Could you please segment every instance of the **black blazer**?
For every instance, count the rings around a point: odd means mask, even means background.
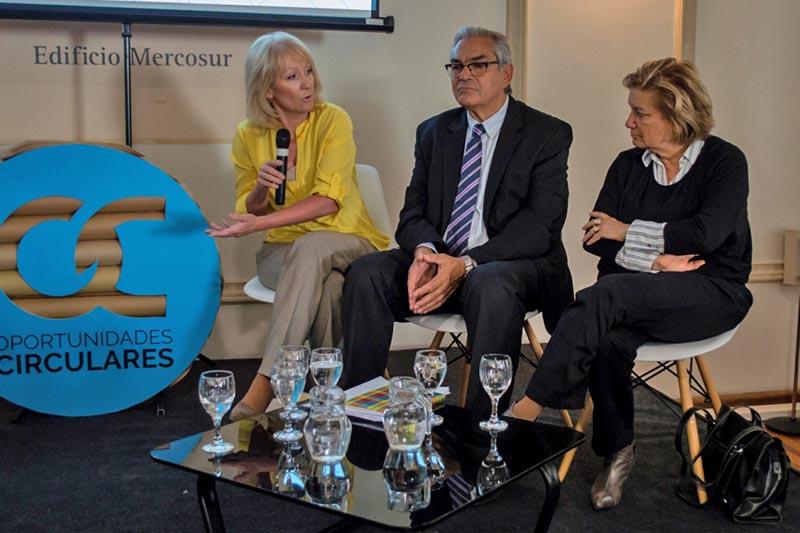
[[[535,262],[542,275],[541,302],[531,302],[531,307],[538,306],[542,310],[548,332],[553,330],[560,314],[573,298],[572,282],[561,237],[561,231],[566,217],[568,197],[567,179],[567,158],[572,139],[571,126],[509,97],[509,105],[499,136],[493,157],[484,197],[484,221],[489,237],[485,244],[468,250],[467,254],[479,264],[502,260],[527,259]],[[467,129],[466,110],[457,108],[428,119],[419,125],[416,132],[415,165],[400,216],[395,238],[401,248],[410,253],[421,243],[432,242],[440,250],[447,249],[443,238],[450,216],[458,185]]]

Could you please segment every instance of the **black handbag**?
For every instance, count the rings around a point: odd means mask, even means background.
[[[751,409],[751,420],[747,420],[728,406],[723,404],[718,417],[715,418],[693,407],[684,413],[676,432],[675,447],[683,459],[675,493],[683,500],[698,507],[713,504],[723,508],[735,523],[759,523],[780,521],[789,479],[789,461],[781,442],[765,431],[758,413]],[[706,424],[707,432],[699,454],[701,458],[706,480],[702,480],[694,474],[691,467],[693,463],[684,451],[682,443],[686,425],[692,416]],[[708,497],[708,504],[699,504],[696,490],[698,483],[705,487]]]

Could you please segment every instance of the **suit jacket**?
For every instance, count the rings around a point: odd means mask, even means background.
[[[552,331],[562,311],[573,299],[572,281],[561,237],[561,231],[566,217],[568,197],[567,176],[567,158],[572,139],[571,126],[509,97],[509,104],[492,160],[484,197],[484,222],[489,238],[487,242],[465,252],[479,264],[495,261],[522,259],[534,261],[542,276],[540,306],[548,331]],[[466,110],[457,108],[428,119],[419,125],[416,132],[415,165],[400,216],[395,238],[401,248],[410,253],[422,242],[433,242],[440,251],[446,249],[443,237],[449,221],[457,190],[467,130]]]

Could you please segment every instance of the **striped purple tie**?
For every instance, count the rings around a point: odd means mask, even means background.
[[[476,124],[473,128],[471,137],[467,145],[462,161],[461,173],[456,195],[449,223],[445,233],[445,241],[448,247],[449,254],[455,257],[462,255],[467,248],[471,224],[479,190],[482,161],[482,144],[481,139],[485,131],[483,124]]]

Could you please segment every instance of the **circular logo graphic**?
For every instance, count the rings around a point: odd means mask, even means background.
[[[197,205],[174,179],[147,161],[111,148],[82,145],[57,145],[29,151],[0,164],[0,332],[0,395],[16,404],[44,413],[73,416],[104,414],[127,408],[156,394],[177,378],[199,352],[211,331],[221,297],[220,259],[215,244],[204,232],[208,224]]]

